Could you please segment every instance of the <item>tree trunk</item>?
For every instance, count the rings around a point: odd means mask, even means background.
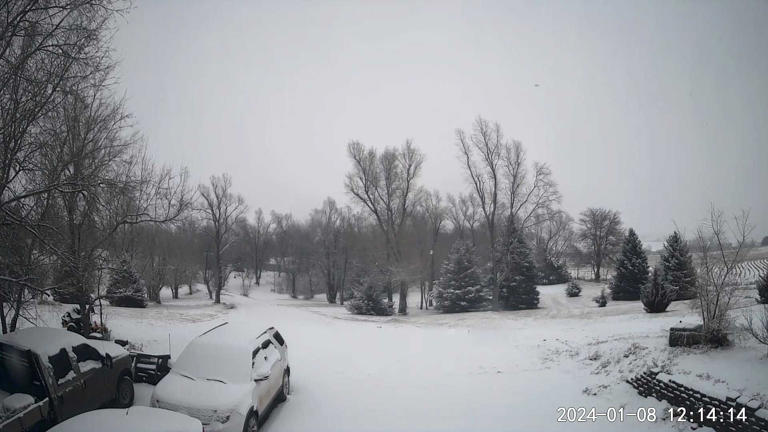
[[[601,281],[601,266],[600,264],[596,264],[595,267],[594,280],[598,282]]]
[[[424,282],[422,279],[420,282],[420,303],[419,308],[421,311],[424,307],[425,299],[425,289]]]
[[[408,289],[406,281],[401,281],[400,284],[399,293],[398,314],[405,315],[407,314],[407,299]]]

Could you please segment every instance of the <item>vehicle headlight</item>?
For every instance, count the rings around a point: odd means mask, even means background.
[[[223,424],[228,422],[230,418],[231,414],[231,412],[214,412],[213,419],[216,422],[221,423]]]

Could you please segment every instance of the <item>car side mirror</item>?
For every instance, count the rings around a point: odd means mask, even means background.
[[[104,364],[107,368],[112,369],[113,367],[113,359],[112,357],[108,352],[105,356],[104,360]]]

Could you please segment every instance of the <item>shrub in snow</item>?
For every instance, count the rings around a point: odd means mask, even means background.
[[[62,315],[61,322],[63,328],[78,334],[105,333],[108,331],[105,327],[103,328],[94,322],[92,322],[87,332],[83,332],[83,320],[81,307],[76,305],[72,307],[70,311],[66,312]],[[95,313],[93,306],[88,306],[89,317]]]
[[[654,267],[650,280],[643,288],[641,293],[642,297],[641,299],[644,306],[645,311],[649,313],[657,313],[664,312],[672,301],[675,299],[677,290],[666,282],[661,270],[657,267]]]
[[[565,289],[565,292],[568,297],[576,297],[580,296],[581,290],[581,288],[579,284],[575,281],[570,281],[567,285]]]
[[[598,306],[599,307],[604,307],[606,306],[608,302],[608,298],[605,292],[605,289],[601,289],[601,291],[599,295],[593,298],[593,300]]]
[[[346,306],[347,310],[352,314],[363,315],[388,316],[393,314],[393,305],[384,301],[380,293],[376,289],[373,284],[365,283],[362,288],[356,293],[355,297],[348,302]]]
[[[647,282],[648,278],[648,264],[646,255],[642,248],[642,244],[634,230],[630,228],[626,237],[622,248],[622,252],[617,262],[616,273],[611,286],[611,296],[613,300],[640,300],[641,296],[641,291]]]
[[[682,300],[691,299],[696,296],[696,274],[693,265],[692,257],[688,249],[688,245],[679,233],[675,231],[665,240],[664,249],[661,258],[664,279],[667,284],[676,289],[676,296],[675,300]]]
[[[765,272],[760,276],[756,282],[756,287],[758,292],[758,296],[757,301],[762,304],[768,304],[768,268],[766,268]]]
[[[539,299],[539,293],[536,287],[536,273],[530,250],[521,233],[517,227],[513,226],[505,237],[498,250],[497,264],[499,292],[499,303],[502,308],[508,310],[531,309],[538,307]]]
[[[120,260],[120,266],[112,272],[105,296],[112,306],[142,308],[147,306],[147,293],[144,281],[132,267],[127,259]]]
[[[436,309],[445,312],[461,312],[481,309],[489,306],[490,300],[487,289],[483,286],[476,263],[475,249],[470,243],[459,240],[454,243],[448,256],[441,268],[441,276],[433,295]]]

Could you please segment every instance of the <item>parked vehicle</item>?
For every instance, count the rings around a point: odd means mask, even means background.
[[[0,401],[0,432],[16,432],[45,427],[61,422],[84,412],[100,408],[111,403],[121,407],[129,407],[133,404],[134,390],[131,375],[131,360],[128,352],[117,344],[104,341],[89,340],[77,334],[64,329],[33,327],[0,336]]]
[[[88,412],[69,419],[52,428],[47,432],[102,432],[106,431],[113,432],[200,432],[204,430],[200,421],[183,414],[166,410],[141,406],[135,406],[127,409],[102,409]]]
[[[256,431],[274,404],[286,400],[290,392],[290,368],[287,355],[287,345],[281,334],[272,326],[257,336],[250,329],[236,327],[225,323],[208,331],[190,342],[174,363],[170,373],[158,383],[151,398],[151,406],[177,411],[199,419],[202,423],[206,432],[244,432]]]

